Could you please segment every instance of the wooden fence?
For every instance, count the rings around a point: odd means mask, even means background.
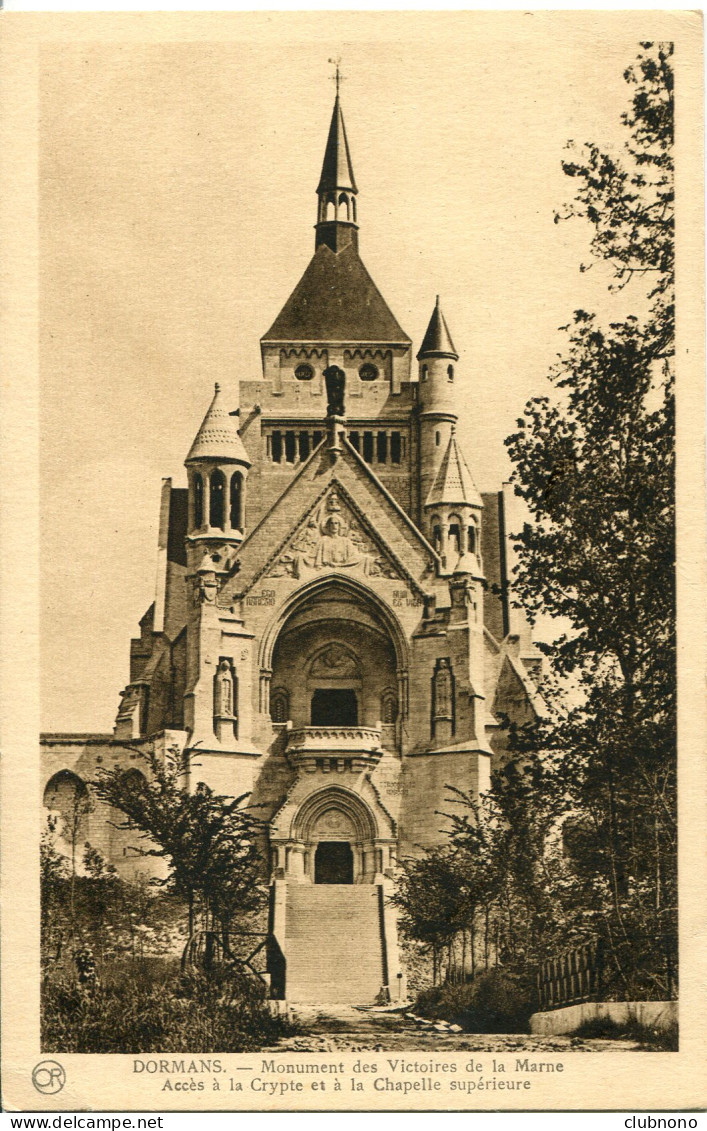
[[[537,976],[537,987],[540,1010],[550,1010],[577,1003],[599,999],[601,991],[603,970],[603,948],[601,940],[596,940],[541,963]]]

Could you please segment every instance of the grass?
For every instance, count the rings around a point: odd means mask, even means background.
[[[293,1025],[285,1019],[271,1015],[261,989],[246,981],[235,982],[231,974],[181,976],[177,960],[160,958],[119,959],[100,968],[96,988],[82,987],[71,969],[57,970],[45,976],[42,987],[42,1047],[44,1052],[67,1053],[119,1053],[178,1052],[202,1053],[254,1051],[296,1031]]]

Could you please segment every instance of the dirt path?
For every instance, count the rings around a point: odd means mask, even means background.
[[[563,1036],[533,1036],[525,1034],[471,1034],[446,1031],[405,1019],[401,1014],[334,1004],[330,1005],[295,1005],[291,1006],[293,1018],[302,1028],[301,1034],[283,1040],[269,1051],[307,1051],[311,1052],[356,1051],[440,1051],[444,1050],[493,1052],[536,1051],[553,1052],[580,1051],[589,1052],[610,1049],[614,1051],[637,1051],[639,1046],[635,1042],[597,1039],[587,1040]]]

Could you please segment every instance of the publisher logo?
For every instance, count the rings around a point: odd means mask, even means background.
[[[61,1091],[66,1081],[66,1074],[64,1068],[57,1062],[53,1060],[43,1060],[36,1065],[32,1073],[32,1081],[36,1090],[43,1094],[55,1094]]]

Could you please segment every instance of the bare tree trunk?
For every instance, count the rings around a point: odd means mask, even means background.
[[[489,965],[489,906],[487,902],[484,909],[484,956],[485,968],[488,969]]]
[[[476,908],[474,908],[472,912],[470,933],[471,961],[471,972],[472,980],[475,976],[476,971],[475,954],[476,935],[475,928]]]

